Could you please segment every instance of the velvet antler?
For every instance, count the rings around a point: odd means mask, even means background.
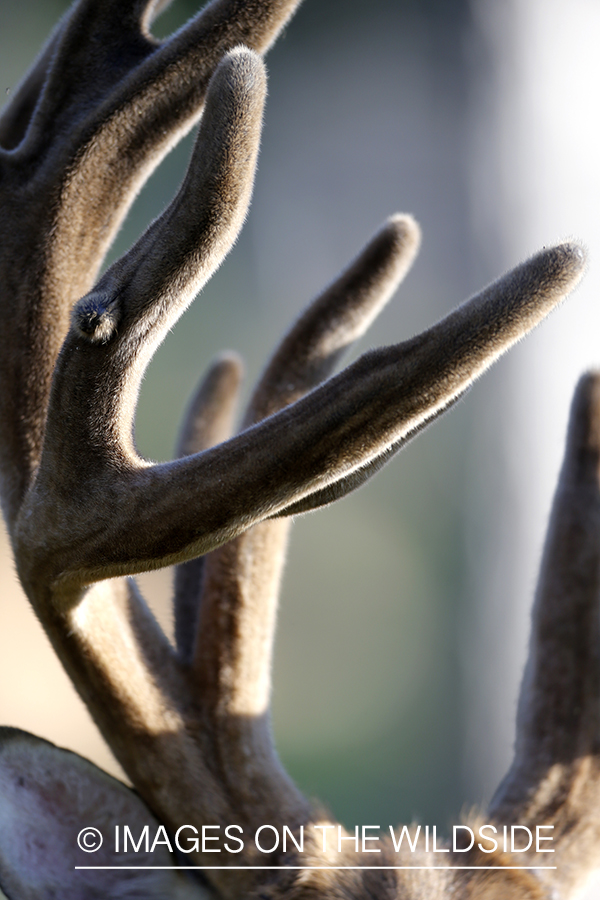
[[[71,823],[55,832],[69,847],[59,862],[47,844],[32,867],[16,839],[0,837],[0,882],[10,897],[191,896],[202,889],[171,875],[84,873],[86,847],[74,849],[78,823],[101,822],[105,839],[127,819],[153,827],[205,868],[212,891],[224,897],[430,897],[478,889],[478,896],[537,896],[543,883],[510,870],[462,878],[451,867],[438,876],[348,870],[322,871],[324,865],[368,865],[349,850],[324,849],[318,827],[331,822],[299,793],[277,760],[269,729],[270,662],[276,602],[289,516],[330,502],[360,485],[412,436],[454,402],[494,360],[540,321],[577,284],[585,261],[578,245],[565,243],[536,255],[414,339],[365,354],[338,375],[329,377],[342,352],[361,335],[396,289],[417,254],[420,231],[410,216],[396,215],[386,223],[346,271],[309,308],[277,349],[254,394],[239,434],[228,436],[241,369],[233,356],[217,359],[202,383],[184,422],[177,460],[151,465],[137,454],[131,432],[141,377],[158,343],[225,257],[240,230],[250,198],[265,94],[265,72],[260,56],[293,12],[296,0],[216,0],[164,44],[151,38],[147,24],[165,3],[79,0],[55,31],[0,123],[0,273],[3,352],[0,356],[0,465],[3,504],[21,582],[54,648],[153,819],[138,798],[79,759],[11,728],[0,733],[0,820],[26,839],[52,820]],[[559,555],[551,551],[538,602],[533,656],[521,711],[521,736],[515,768],[492,811],[499,821],[541,816],[561,832],[564,858],[569,860],[571,810],[580,811],[578,795],[594,767],[595,715],[584,715],[595,699],[597,639],[586,603],[567,641],[559,634],[563,615],[552,592],[570,588],[580,575],[554,571]],[[105,253],[137,190],[162,156],[202,116],[189,170],[175,199],[131,249],[94,283]],[[176,648],[171,647],[128,575],[175,563]],[[253,868],[266,860],[251,841],[226,846],[218,869],[207,843],[177,843],[191,824],[250,834],[266,823],[289,839],[266,858],[274,871]],[[578,710],[582,737],[567,736],[573,715],[553,699],[562,683],[539,672],[538,654],[547,660],[550,644]],[[544,787],[554,774],[569,796],[564,816]],[[586,591],[594,593],[597,565],[585,539]],[[562,542],[567,514],[556,513],[551,540]],[[389,845],[378,860],[383,865],[407,864]],[[592,815],[588,804],[578,819],[588,840]],[[582,524],[594,546],[595,511]],[[104,864],[124,861],[104,847]],[[572,444],[583,428],[576,412]],[[578,669],[578,648],[590,664]]]

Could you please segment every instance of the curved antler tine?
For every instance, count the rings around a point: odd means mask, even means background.
[[[188,172],[178,195],[162,216],[152,224],[135,246],[107,271],[93,292],[75,307],[72,321],[80,334],[95,343],[106,343],[117,330],[121,336],[134,332],[128,343],[138,341],[142,330],[160,328],[160,339],[223,260],[238,235],[249,204],[259,143],[266,84],[263,64],[253,52],[241,47],[227,55],[214,73],[202,123]]]
[[[514,764],[492,802],[492,811],[497,820],[554,827],[553,834],[558,881],[570,889],[596,866],[600,825],[600,374],[594,373],[581,378],[573,400],[565,457],[554,503],[544,551],[533,617],[529,658],[520,696]]]
[[[250,197],[259,142],[265,87],[264,66],[252,51],[240,48],[227,56],[219,66],[212,80],[205,113],[188,173],[176,198],[162,216],[154,222],[134,247],[107,271],[93,292],[78,302],[73,311],[73,328],[57,366],[58,377],[63,383],[59,393],[66,398],[80,377],[72,368],[88,371],[87,380],[94,370],[93,360],[112,381],[112,392],[122,392],[135,373],[136,387],[147,362],[158,343],[221,262],[236,238],[245,216]],[[119,408],[107,415],[123,423],[122,435],[125,446],[131,442],[131,390],[128,386]],[[92,343],[101,351],[98,356],[78,352],[81,347]],[[114,394],[106,391],[106,400],[113,404]]]
[[[52,37],[52,66],[42,70],[43,96],[35,117],[34,130],[28,141],[27,154],[41,142],[47,147],[55,134],[62,136],[63,152],[77,150],[91,138],[90,129],[96,132],[104,126],[117,108],[123,110],[123,92],[141,63],[156,51],[159,44],[148,31],[149,24],[173,0],[79,0],[67,13]],[[46,47],[28,78],[34,75],[48,55]],[[216,65],[218,58],[210,71],[203,71],[203,98],[210,76]],[[118,86],[119,99],[110,97]],[[105,155],[108,148],[103,146],[100,151]],[[71,141],[64,140],[67,133]]]
[[[411,215],[397,214],[389,219],[346,270],[311,304],[279,346],[257,386],[245,418],[245,424],[250,425],[294,402],[329,376],[344,351],[364,333],[389,300],[412,265],[420,246],[420,229]]]
[[[242,361],[234,354],[229,353],[223,355],[214,362],[202,380],[184,418],[176,452],[178,458],[199,452],[225,440],[232,432],[233,416],[242,376]],[[181,661],[188,661],[192,659],[196,631],[205,557],[199,557],[176,566],[174,576],[174,624],[175,642]]]

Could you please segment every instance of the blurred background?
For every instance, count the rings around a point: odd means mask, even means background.
[[[255,381],[277,341],[311,298],[346,264],[390,212],[412,211],[424,229],[423,251],[405,284],[358,349],[404,339],[431,324],[472,293],[540,247],[572,235],[583,239],[591,253],[586,283],[549,321],[496,365],[457,407],[427,430],[365,488],[331,508],[299,519],[294,526],[282,595],[274,675],[273,715],[277,744],[285,765],[306,792],[321,797],[346,825],[420,820],[445,829],[465,808],[487,802],[510,760],[516,698],[526,650],[529,612],[544,529],[560,459],[570,396],[581,370],[600,362],[597,266],[600,133],[597,120],[600,59],[595,51],[600,15],[596,0],[349,0],[307,0],[267,58],[270,89],[253,204],[243,233],[229,258],[158,352],[143,386],[136,428],[139,452],[156,461],[171,457],[179,418],[204,367],[219,350],[233,348],[245,358],[249,386]],[[6,540],[0,571],[0,719],[85,754],[114,773],[117,767],[53,655],[16,582]],[[67,3],[58,0],[0,0],[0,86],[3,95],[14,88]],[[139,197],[110,257],[122,253],[173,196],[186,168],[190,137],[169,156]],[[170,628],[168,571],[141,579],[159,618]],[[198,9],[198,3],[178,0],[153,28],[160,37],[177,28]]]

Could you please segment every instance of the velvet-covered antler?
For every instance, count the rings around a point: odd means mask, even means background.
[[[585,259],[577,244],[563,244],[536,255],[414,339],[366,354],[338,375],[329,377],[342,352],[361,335],[401,282],[418,249],[420,231],[410,216],[396,215],[385,224],[347,270],[313,303],[280,345],[254,393],[240,433],[229,437],[240,368],[234,356],[220,357],[209,370],[186,416],[175,461],[154,466],[139,457],[132,440],[133,418],[141,377],[158,343],[224,258],[240,230],[250,198],[266,87],[261,56],[296,7],[297,0],[215,0],[164,44],[151,38],[147,24],[165,3],[79,0],[58,27],[0,123],[0,276],[3,338],[0,402],[2,500],[21,581],[50,641],[143,802],[79,760],[13,729],[0,732],[0,818],[31,834],[34,805],[47,797],[44,823],[64,809],[75,823],[91,812],[112,832],[121,813],[173,836],[191,824],[252,832],[266,823],[291,837],[267,858],[274,871],[250,868],[266,860],[250,841],[221,855],[222,869],[206,868],[211,890],[224,897],[439,896],[441,891],[496,889],[496,879],[460,882],[453,868],[433,877],[317,868],[356,858],[323,847],[316,828],[328,819],[299,793],[277,761],[269,730],[270,661],[277,593],[290,514],[325,505],[361,484],[413,435],[455,401],[496,358],[542,319],[579,280]],[[122,873],[109,882],[77,871],[86,848],[53,868],[48,847],[31,870],[13,842],[0,839],[0,883],[10,897],[38,897],[43,888],[62,896],[188,896],[202,889],[175,876]],[[175,199],[131,249],[94,284],[101,261],[138,188],[165,153],[203,114],[188,172]],[[129,575],[175,563],[176,648],[170,646]],[[525,808],[530,784],[539,783],[536,750],[522,752],[495,815],[508,819]],[[541,882],[501,871],[503,896],[533,897]],[[197,866],[215,865],[209,846],[185,844]],[[390,845],[377,862],[402,865]],[[29,806],[18,804],[19,788],[29,789]],[[306,845],[298,852],[295,841],[307,830]]]

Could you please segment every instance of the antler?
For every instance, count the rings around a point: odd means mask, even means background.
[[[568,895],[599,865],[600,717],[600,637],[598,615],[600,585],[600,376],[595,372],[581,378],[573,400],[565,456],[549,524],[534,608],[529,658],[520,696],[514,763],[490,805],[493,816],[503,822],[553,826],[557,872],[553,881]]]
[[[5,353],[0,361],[3,503],[22,584],[67,671],[139,794],[171,833],[192,822],[254,830],[267,822],[298,837],[303,826],[328,821],[297,790],[278,763],[269,731],[269,670],[276,600],[289,516],[330,502],[360,485],[412,436],[454,402],[495,359],[543,318],[577,282],[583,269],[583,253],[576,244],[563,244],[534,256],[422,334],[404,343],[370,352],[338,375],[328,378],[343,351],[366,330],[406,273],[418,249],[419,229],[408,215],[391,218],[344,273],[314,302],[281,344],[257,387],[240,432],[227,440],[241,370],[234,357],[222,357],[208,372],[186,417],[176,461],[153,466],[138,456],[131,433],[141,377],[156,346],[226,255],[239,231],[250,199],[265,90],[265,73],[259,57],[294,10],[295,0],[212,1],[191,23],[162,45],[149,36],[148,22],[164,3],[79,1],[59,26],[0,125],[0,190],[4,215],[0,257]],[[101,260],[138,187],[174,143],[203,113],[187,176],[173,202],[132,248],[93,285]],[[226,857],[230,871],[210,870],[210,883],[224,897],[247,895],[301,897],[317,892],[371,890],[368,875],[295,875],[281,869],[271,876],[247,867],[265,858],[247,844],[241,854]],[[128,575],[175,563],[176,647],[172,649]],[[0,850],[0,877],[25,896],[20,866]],[[325,864],[332,859],[311,836],[301,861],[305,865]],[[4,757],[32,741],[10,734],[3,737]],[[272,853],[273,865],[298,862],[291,847]],[[211,866],[210,850],[191,848],[197,865]],[[379,877],[376,890],[396,891]]]

